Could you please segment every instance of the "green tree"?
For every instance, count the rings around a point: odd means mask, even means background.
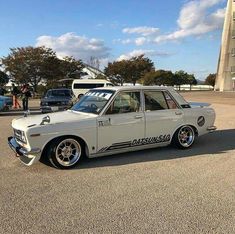
[[[129,68],[128,81],[133,83],[134,86],[138,80],[139,80],[147,73],[154,70],[154,64],[149,58],[145,57],[143,56],[145,55],[139,55],[141,56],[133,57],[127,61]]]
[[[156,71],[151,71],[147,73],[141,78],[140,82],[144,85],[148,85],[146,86],[151,85],[155,85],[155,83]]]
[[[121,61],[115,61],[111,63],[110,64],[109,62],[107,67],[105,67],[104,72],[109,78],[112,83],[116,85],[123,85],[123,83],[127,82],[129,73],[129,69],[127,60],[123,60]]]
[[[180,71],[176,71],[175,74],[175,79],[174,84],[179,86],[185,84],[186,84],[188,75],[185,71],[181,70]]]
[[[104,69],[105,73],[114,84],[118,84],[123,85],[123,83],[128,82],[134,83],[132,84],[135,85],[137,81],[141,79],[146,73],[152,71],[150,70],[154,70],[154,65],[152,61],[148,58],[144,57],[144,55],[141,55],[137,57],[132,57],[131,59],[127,60],[115,61],[112,63],[108,63],[108,66]]]
[[[2,62],[5,68],[5,70],[9,72],[16,83],[20,84],[24,83],[28,83],[33,86],[36,90],[38,83],[44,79],[45,80],[51,75],[52,77],[52,70],[49,69],[50,66],[45,66],[47,62],[53,65],[56,60],[57,62],[55,53],[51,49],[47,49],[43,47],[36,47],[38,48],[30,47],[23,47],[19,48],[10,48],[10,54],[2,59]]]
[[[215,86],[216,74],[209,74],[206,79],[205,82],[206,85],[210,85],[214,87]]]
[[[166,85],[170,86],[174,85],[175,80],[174,79],[175,76],[174,75],[171,71],[159,70],[155,71],[151,71],[145,74],[145,75],[142,80],[141,80],[144,85]]]
[[[3,86],[8,83],[9,79],[9,77],[5,72],[1,71],[0,72],[0,86]]]
[[[62,76],[67,78],[76,79],[80,78],[81,71],[84,66],[81,60],[77,60],[72,57],[65,56],[62,60],[59,61],[60,65],[59,68],[60,71]]]
[[[35,91],[36,91],[38,84],[41,82],[52,85],[56,83],[59,79],[66,78],[71,78],[76,75],[77,75],[81,68],[81,60],[77,61],[70,57],[66,57],[65,59],[61,60],[57,58],[56,53],[52,49],[43,47],[22,47],[20,48],[10,48],[10,54],[6,57],[2,58],[2,63],[5,69],[5,71],[9,72],[14,81],[19,84],[28,83],[33,86]]]
[[[102,74],[98,74],[95,78],[96,79],[107,80],[107,77],[106,76]]]
[[[187,81],[187,83],[185,83],[190,85],[190,89],[191,91],[191,86],[194,85],[198,84],[197,83],[197,81],[194,75],[195,74],[188,74]]]

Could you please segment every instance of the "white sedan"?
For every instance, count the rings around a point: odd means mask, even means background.
[[[156,147],[172,144],[179,148],[186,149],[192,146],[196,137],[215,130],[214,122],[215,120],[215,111],[209,107],[200,107],[192,108],[188,102],[171,87],[142,86],[132,87],[110,87],[93,89],[89,91],[69,110],[61,112],[20,118],[13,120],[12,124],[14,136],[8,138],[9,145],[24,164],[31,165],[36,162],[41,158],[46,157],[56,167],[65,169],[73,167],[77,165],[82,157],[86,156],[90,158]]]

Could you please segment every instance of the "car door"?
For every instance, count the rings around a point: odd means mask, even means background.
[[[145,130],[145,123],[143,110],[142,108],[141,95],[140,91],[130,91],[132,92],[124,91],[120,91],[116,96],[113,101],[102,116],[98,117],[97,122],[97,129],[98,134],[97,151],[99,153],[105,153],[103,152],[122,150],[129,147],[132,147],[133,140],[145,137],[144,136]]]
[[[183,124],[183,116],[184,114],[182,109],[178,105],[168,92],[169,91],[153,90],[145,90],[144,93],[145,112],[146,126],[146,133],[145,137],[151,139],[150,143],[166,144],[170,142],[174,132],[179,126]]]

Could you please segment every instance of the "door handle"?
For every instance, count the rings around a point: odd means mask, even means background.
[[[176,110],[175,115],[182,115],[183,113],[179,111],[177,111]]]
[[[134,117],[136,118],[134,119],[142,119],[143,117],[144,116],[138,115]]]

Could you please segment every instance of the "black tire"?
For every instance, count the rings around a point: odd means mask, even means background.
[[[185,126],[181,126],[175,133],[172,139],[172,144],[176,147],[182,149],[187,149],[191,147],[195,141],[196,136],[194,128],[188,125],[183,125]]]
[[[84,154],[84,144],[80,141],[72,137],[67,136],[69,137],[63,137],[55,139],[48,148],[47,153],[47,157],[49,161],[54,167],[62,169],[69,169],[73,168],[78,165],[78,164],[80,160]]]

